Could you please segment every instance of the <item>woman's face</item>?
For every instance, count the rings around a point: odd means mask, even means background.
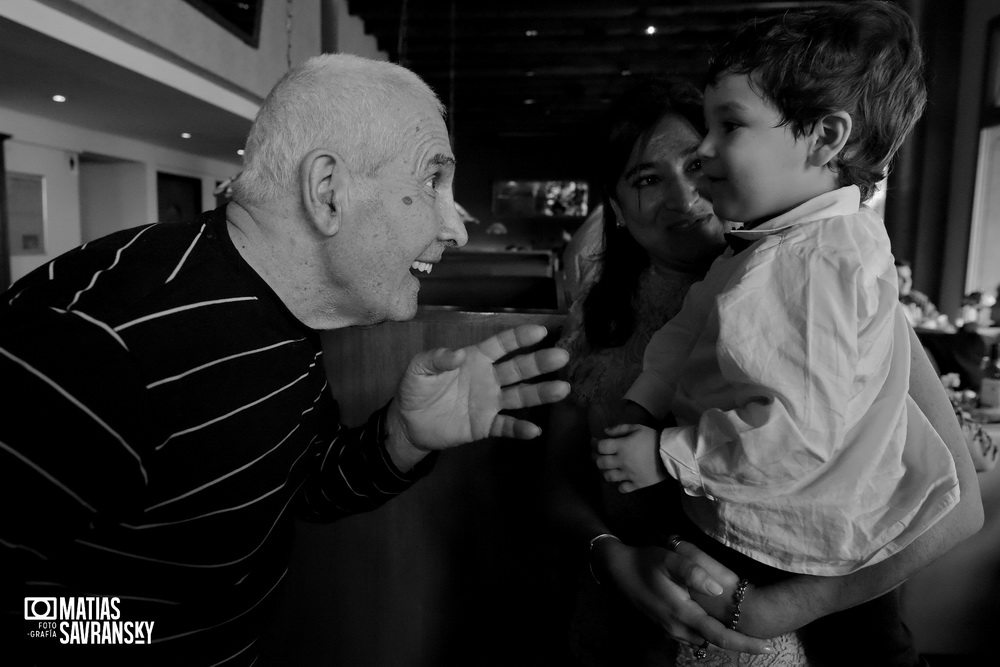
[[[690,123],[679,115],[668,114],[657,125],[647,139],[638,141],[619,179],[612,205],[618,219],[623,220],[629,232],[649,254],[654,266],[686,271],[704,271],[725,247],[722,222],[713,215],[711,202],[700,193],[707,192],[707,183],[702,174],[700,162],[696,152],[702,138]]]

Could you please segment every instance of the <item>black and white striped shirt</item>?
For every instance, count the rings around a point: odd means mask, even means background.
[[[0,374],[6,394],[0,428],[0,576],[4,610],[14,613],[14,635],[21,635],[28,655],[40,655],[58,641],[23,637],[23,596],[119,596],[122,620],[155,621],[151,646],[116,646],[111,656],[129,664],[244,665],[254,662],[255,642],[274,593],[285,576],[294,516],[322,522],[377,507],[427,472],[430,461],[405,475],[394,469],[384,448],[384,410],[359,429],[342,428],[326,379],[319,336],[296,320],[262,279],[242,259],[229,239],[223,208],[184,224],[158,224],[122,231],[69,252],[22,279],[0,297]],[[97,647],[64,646],[65,655],[78,658]]]

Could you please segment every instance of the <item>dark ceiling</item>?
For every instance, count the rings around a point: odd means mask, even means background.
[[[364,20],[365,27],[391,59],[413,69],[435,89],[449,110],[452,133],[458,137],[491,135],[497,138],[546,138],[576,136],[589,130],[610,102],[640,76],[662,72],[699,80],[705,69],[708,48],[721,40],[745,19],[833,3],[828,0],[628,0],[620,3],[613,0],[349,0],[350,12]]]

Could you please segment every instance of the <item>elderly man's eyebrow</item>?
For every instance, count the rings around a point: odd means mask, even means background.
[[[442,154],[436,154],[430,159],[429,164],[431,166],[443,166],[454,167],[456,163],[455,158]]]

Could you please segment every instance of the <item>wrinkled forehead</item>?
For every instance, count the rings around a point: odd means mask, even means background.
[[[418,168],[422,168],[432,163],[455,163],[448,131],[444,119],[435,106],[427,101],[417,102],[411,101],[409,107],[402,111],[400,129],[401,147],[408,159]]]

